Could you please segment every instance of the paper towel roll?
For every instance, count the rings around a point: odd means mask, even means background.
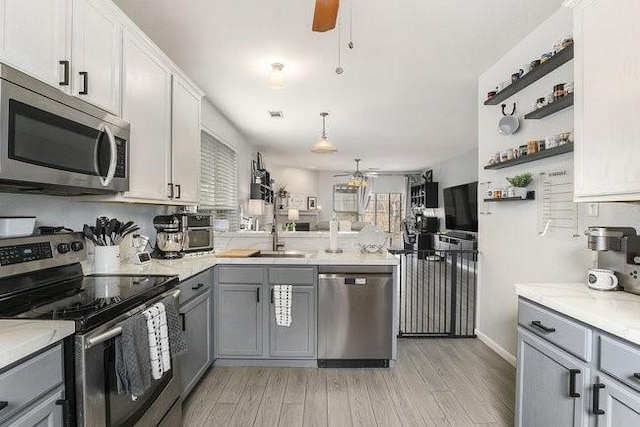
[[[337,251],[339,247],[338,242],[338,234],[339,224],[337,220],[333,220],[331,221],[330,222],[330,236],[329,249],[332,251]]]

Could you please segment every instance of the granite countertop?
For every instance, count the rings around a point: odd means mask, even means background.
[[[44,321],[34,320],[16,320],[2,319],[0,322],[0,370],[15,362],[59,341],[75,332],[75,322],[71,321],[66,321],[48,320]]]
[[[111,274],[167,275],[178,275],[180,280],[184,280],[216,265],[379,265],[393,266],[399,264],[399,258],[387,253],[364,254],[357,252],[346,252],[339,254],[330,254],[323,251],[312,252],[307,258],[263,258],[259,257],[237,258],[218,258],[214,254],[190,257],[174,260],[161,260],[155,259],[149,264],[141,266],[128,263],[121,264],[120,270]],[[90,260],[82,264],[85,274],[92,274],[92,264]]]
[[[583,283],[569,283],[567,284],[515,284],[515,291],[517,295],[537,303],[611,334],[629,341],[640,346],[640,296],[622,291],[600,291],[591,289]]]

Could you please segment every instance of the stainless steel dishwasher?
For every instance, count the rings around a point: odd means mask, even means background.
[[[392,357],[393,277],[393,267],[381,266],[328,266],[319,268],[318,293],[318,367],[388,367]]]

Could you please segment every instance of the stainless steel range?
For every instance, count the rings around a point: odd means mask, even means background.
[[[65,415],[66,425],[97,426],[145,426],[170,425],[181,418],[180,383],[177,363],[143,395],[134,399],[117,393],[115,370],[115,337],[120,334],[119,323],[171,294],[177,295],[178,278],[174,276],[83,275],[80,262],[86,258],[83,237],[80,233],[0,239],[0,318],[74,320],[77,334],[65,340],[65,380],[66,396]]]

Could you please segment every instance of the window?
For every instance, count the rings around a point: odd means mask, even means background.
[[[234,231],[238,229],[237,169],[237,155],[236,151],[206,132],[202,132],[201,145],[201,173],[199,210],[211,212],[215,219],[224,219],[229,221],[229,230]]]
[[[402,230],[402,221],[404,218],[404,198],[402,193],[371,193],[369,202],[363,216],[363,222],[370,223],[376,225],[381,231],[391,233],[392,244],[400,241]]]

